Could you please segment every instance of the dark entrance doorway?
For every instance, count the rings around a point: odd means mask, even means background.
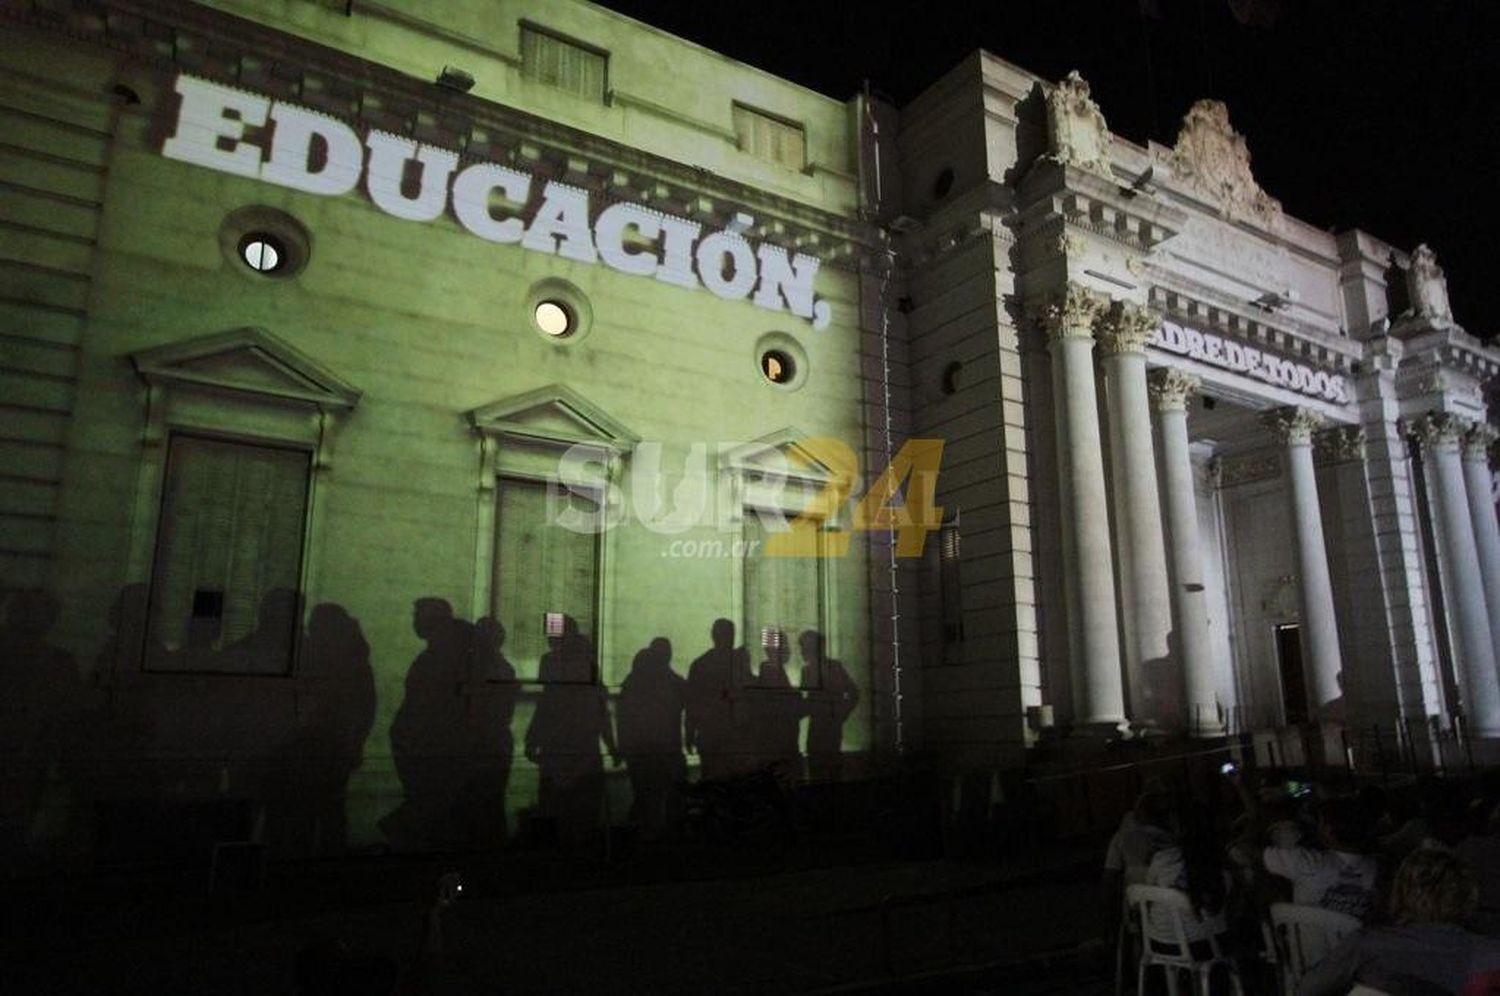
[[[1277,624],[1275,628],[1275,644],[1279,667],[1285,719],[1286,725],[1299,725],[1307,722],[1309,718],[1308,706],[1300,638],[1300,626],[1296,624]]]

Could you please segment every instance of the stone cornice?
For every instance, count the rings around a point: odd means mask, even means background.
[[[1197,391],[1200,385],[1200,379],[1178,369],[1169,367],[1150,370],[1147,375],[1147,388],[1153,408],[1159,411],[1185,410],[1188,398]]]
[[[1299,406],[1286,406],[1263,413],[1261,417],[1262,422],[1282,443],[1290,445],[1310,444],[1313,433],[1324,425],[1325,419],[1320,413]]]
[[[1201,292],[1203,297],[1197,297],[1160,285],[1150,288],[1148,304],[1168,315],[1180,318],[1204,331],[1220,332],[1271,350],[1279,356],[1323,365],[1348,374],[1366,351],[1360,341],[1335,337],[1324,330],[1309,328],[1285,319],[1274,322],[1238,309],[1249,307],[1241,302],[1230,303],[1210,299],[1210,292]],[[1283,320],[1290,328],[1278,323]]]

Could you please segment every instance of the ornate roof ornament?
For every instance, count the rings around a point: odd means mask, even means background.
[[[1047,96],[1049,153],[1048,159],[1088,171],[1109,180],[1113,180],[1110,164],[1111,135],[1102,112],[1092,99],[1088,82],[1076,70],[1069,73]]]
[[[1272,230],[1279,226],[1282,216],[1282,205],[1260,188],[1252,173],[1250,154],[1245,139],[1231,127],[1226,105],[1218,100],[1198,100],[1185,116],[1169,160],[1175,175],[1219,205],[1222,212],[1229,220],[1250,222]]]
[[[1453,324],[1445,276],[1432,249],[1424,243],[1417,246],[1413,252],[1406,276],[1413,315],[1439,326]]]

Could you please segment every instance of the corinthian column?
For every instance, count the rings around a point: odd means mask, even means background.
[[[1265,422],[1283,443],[1283,463],[1291,500],[1298,567],[1301,616],[1300,631],[1304,658],[1311,671],[1306,675],[1312,715],[1321,719],[1326,705],[1342,697],[1340,678],[1342,666],[1325,540],[1321,520],[1312,451],[1312,433],[1324,422],[1320,415],[1305,409],[1288,407],[1266,413]]]
[[[1468,422],[1449,413],[1432,413],[1415,420],[1411,428],[1423,445],[1429,474],[1433,524],[1443,572],[1443,594],[1448,610],[1457,669],[1462,678],[1464,711],[1471,733],[1485,737],[1500,737],[1500,681],[1495,673],[1496,661],[1473,522],[1459,451],[1461,440],[1471,427]]]
[[[1183,684],[1185,719],[1190,735],[1206,737],[1223,736],[1224,730],[1215,698],[1213,653],[1209,638],[1203,552],[1201,544],[1196,497],[1186,421],[1187,398],[1198,388],[1198,379],[1174,369],[1158,369],[1149,374],[1150,397],[1157,414],[1162,446],[1162,490],[1165,503],[1168,546],[1172,571],[1171,597]]]
[[[1072,283],[1037,306],[1033,313],[1047,333],[1053,373],[1053,404],[1056,422],[1063,567],[1075,725],[1118,728],[1125,722],[1112,562],[1093,361],[1093,324],[1104,303],[1101,297]]]
[[[1475,426],[1464,439],[1463,462],[1467,496],[1476,544],[1492,644],[1498,662],[1500,662],[1500,524],[1497,520],[1492,488],[1492,474],[1490,468],[1490,451],[1499,434],[1491,425],[1481,423]]]
[[[1121,606],[1123,611],[1124,659],[1133,719],[1169,723],[1178,711],[1170,658],[1171,611],[1147,390],[1144,347],[1158,321],[1147,309],[1116,301],[1099,317],[1095,330],[1102,354],[1111,449],[1112,475]]]

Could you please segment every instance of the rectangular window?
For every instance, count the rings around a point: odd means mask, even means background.
[[[170,440],[160,522],[151,586],[146,666],[152,670],[282,675],[291,671],[300,620],[300,577],[311,455],[303,450],[174,434]]]
[[[783,557],[766,555],[767,541],[778,533],[768,527],[763,517],[776,524],[775,515],[747,507],[744,512],[745,555],[743,562],[744,603],[745,618],[742,639],[757,667],[769,634],[784,633],[789,651],[788,666],[795,669],[800,661],[799,642],[802,633],[811,630],[826,634],[824,612],[827,558],[823,557]],[[779,513],[789,520],[793,513]]]
[[[519,680],[595,682],[598,662],[591,656],[585,663],[568,654],[567,666],[579,673],[543,672],[542,659],[552,644],[565,635],[568,618],[575,624],[578,634],[596,648],[596,610],[598,583],[599,536],[591,531],[578,531],[556,521],[571,502],[586,520],[597,508],[602,494],[585,492],[576,484],[566,491],[559,489],[553,502],[549,503],[548,482],[503,477],[499,479],[495,580],[495,613],[508,633],[503,649]]]
[[[523,23],[521,30],[522,71],[525,75],[578,96],[601,102],[605,100],[607,81],[607,54]]]
[[[806,165],[806,144],[803,126],[736,103],[732,107],[733,125],[739,149],[749,154],[793,170],[802,171]]]

